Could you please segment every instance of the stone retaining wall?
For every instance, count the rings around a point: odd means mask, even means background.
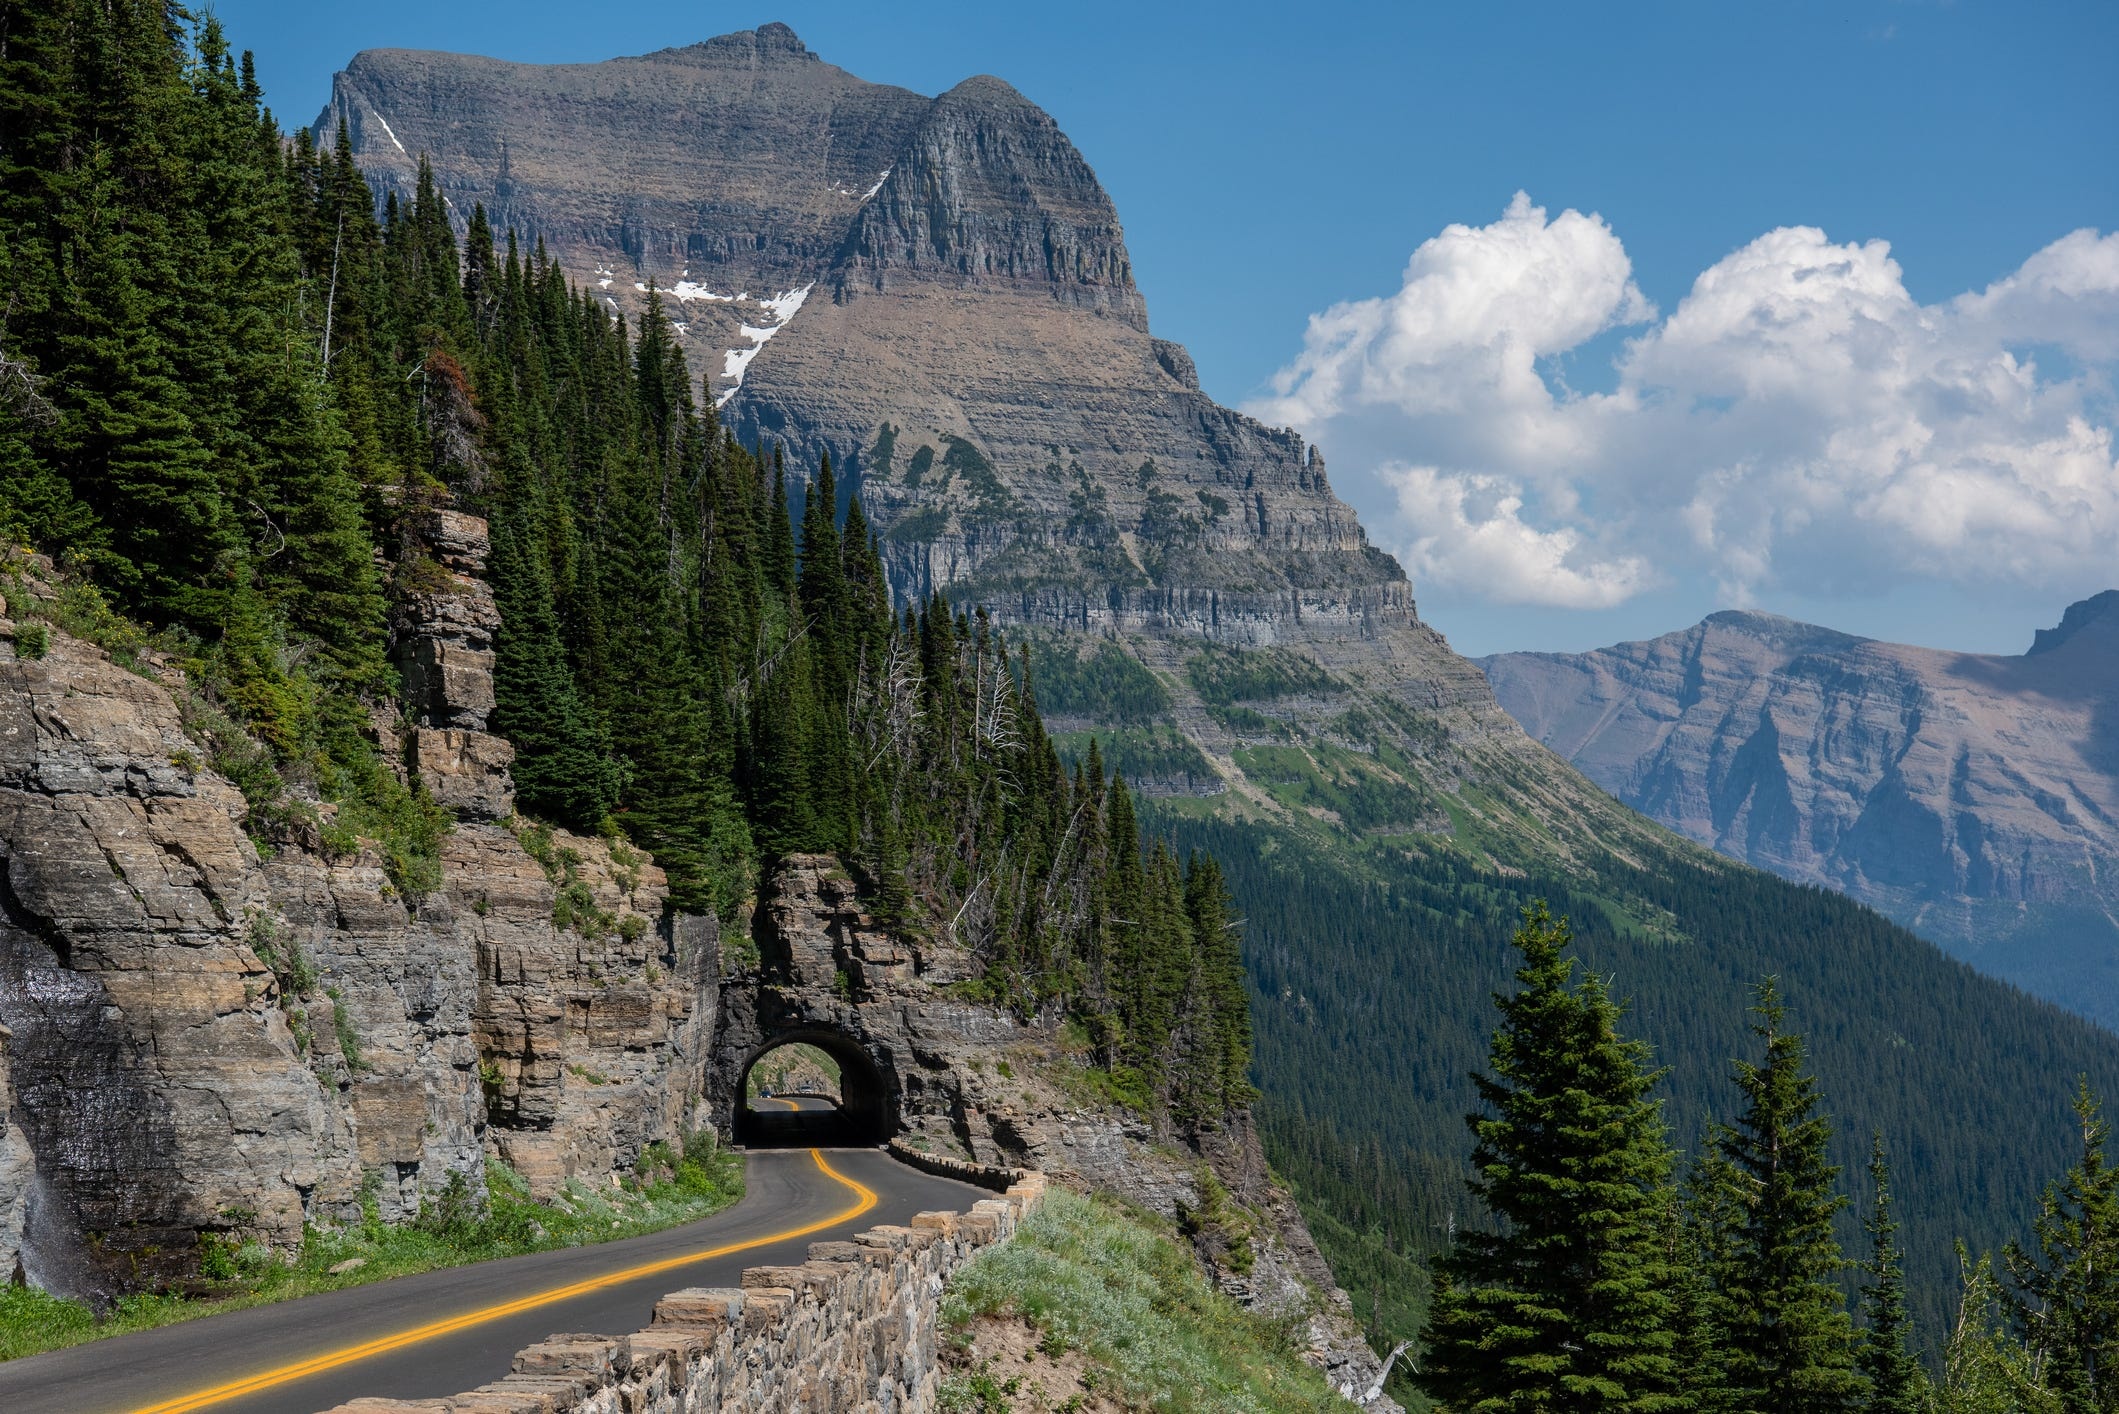
[[[889,1141],[888,1149],[893,1158],[904,1164],[935,1176],[949,1178],[1004,1193],[1033,1174],[1030,1170],[984,1164],[921,1150],[899,1137]]]
[[[937,1317],[946,1278],[981,1251],[1009,1238],[1042,1201],[1047,1182],[1040,1173],[1018,1173],[1000,1198],[979,1200],[967,1213],[921,1212],[908,1226],[878,1225],[845,1240],[812,1243],[803,1264],[745,1269],[737,1288],[695,1288],[674,1292],[657,1304],[651,1326],[623,1338],[562,1333],[518,1352],[511,1375],[467,1394],[424,1400],[359,1399],[327,1414],[782,1414],[909,1414],[934,1409],[941,1375]],[[952,1171],[952,1176],[992,1182],[998,1175]]]

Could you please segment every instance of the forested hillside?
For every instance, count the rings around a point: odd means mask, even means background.
[[[1778,977],[1791,1028],[1808,1037],[1834,1132],[1832,1159],[1859,1174],[1875,1131],[1899,1158],[1896,1180],[1914,1310],[1924,1339],[1936,1346],[1956,1314],[1958,1238],[1985,1252],[2026,1235],[2043,1187],[2074,1158],[2081,1138],[2070,1109],[2079,1073],[2102,1095],[2119,1097],[2119,1047],[2091,1024],[1984,978],[1878,915],[1835,895],[1690,852],[1591,878],[1502,870],[1457,852],[1392,850],[1364,870],[1285,831],[1173,818],[1177,838],[1224,861],[1245,926],[1258,1029],[1259,1119],[1271,1158],[1302,1195],[1318,1236],[1365,1318],[1380,1286],[1388,1329],[1408,1334],[1418,1321],[1424,1280],[1417,1262],[1446,1248],[1451,1234],[1486,1221],[1462,1183],[1470,1141],[1463,1117],[1480,1106],[1470,1076],[1482,1067],[1495,993],[1508,990],[1519,909],[1540,898],[1572,922],[1578,954],[1625,1006],[1624,1024],[1670,1072],[1657,1088],[1680,1150],[1694,1153],[1711,1123],[1735,1119],[1732,1061],[1748,1054],[1752,987]],[[1628,915],[1664,909],[1665,929],[1650,932]],[[1840,1220],[1850,1249],[1858,1232],[1852,1211]]]
[[[1026,1013],[1060,1007],[1084,1025],[1100,1064],[1138,1075],[1181,1116],[1215,1115],[1244,1099],[1249,1036],[1236,944],[1213,861],[1142,849],[1127,788],[1094,764],[1066,773],[1042,726],[1023,663],[987,624],[941,602],[893,606],[859,502],[839,495],[829,465],[791,470],[776,452],[738,446],[703,407],[657,300],[634,328],[473,210],[462,242],[431,179],[379,211],[341,133],[329,149],[278,129],[247,58],[234,59],[217,23],[150,0],[85,5],[59,0],[0,12],[0,517],[8,534],[54,554],[115,645],[139,622],[186,666],[219,767],[244,789],[259,842],[314,824],[313,801],[335,804],[332,829],[380,846],[404,895],[430,888],[444,817],[382,752],[369,710],[399,687],[389,651],[391,606],[442,572],[405,532],[419,510],[445,504],[490,518],[498,607],[495,728],[513,743],[519,806],[530,816],[631,838],[668,872],[672,907],[733,915],[767,862],[797,850],[838,853],[889,925],[970,950],[983,996]]]

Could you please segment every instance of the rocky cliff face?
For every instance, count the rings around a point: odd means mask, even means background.
[[[1499,701],[1530,731],[1624,801],[1702,843],[1790,878],[1838,889],[1875,906],[1988,971],[2107,1024],[2119,1026],[2119,590],[2076,604],[2021,657],[1962,654],[1866,640],[1763,614],[1722,612],[1683,632],[1579,655],[1507,654],[1484,661]]]
[[[1410,614],[1395,564],[1370,550],[1351,512],[1330,494],[1321,462],[1295,435],[1266,428],[1207,400],[1183,349],[1151,337],[1116,211],[1088,165],[1050,117],[999,78],[972,77],[936,99],[864,82],[819,60],[782,24],[678,49],[591,65],[531,66],[429,52],[366,51],[341,74],[317,130],[326,141],[344,122],[363,168],[378,188],[408,196],[424,153],[461,218],[477,203],[554,252],[578,282],[602,292],[614,311],[637,311],[652,286],[677,310],[692,364],[742,436],[779,438],[804,468],[827,450],[868,501],[904,592],[961,584],[1004,589],[1045,586],[1076,600],[1083,580],[1137,590],[1182,586],[1251,596],[1314,592]]]
[[[531,831],[508,819],[507,745],[488,735],[491,599],[475,576],[484,552],[483,522],[440,512],[425,535],[441,573],[399,627],[398,645],[419,710],[376,729],[458,818],[444,845],[441,889],[418,900],[398,895],[373,851],[335,855],[324,844],[328,804],[313,829],[264,855],[243,829],[244,798],[208,767],[186,721],[199,703],[177,664],[149,652],[132,669],[50,625],[42,657],[16,652],[17,622],[0,620],[0,1021],[0,1264],[51,1290],[94,1298],[184,1278],[195,1266],[202,1234],[239,1228],[282,1246],[299,1242],[304,1221],[356,1217],[365,1192],[392,1220],[409,1216],[455,1172],[481,1185],[488,1156],[506,1157],[541,1191],[629,1168],[642,1146],[700,1123],[719,943],[710,920],[665,917],[660,872],[622,845]],[[50,591],[33,565],[29,597]]]

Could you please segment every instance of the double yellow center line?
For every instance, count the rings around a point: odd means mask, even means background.
[[[695,1263],[825,1231],[865,1214],[880,1201],[873,1190],[833,1169],[820,1150],[811,1149],[811,1158],[824,1174],[856,1195],[854,1204],[820,1221],[755,1238],[647,1263],[429,1323],[380,1338],[342,1348],[136,1410],[132,1414],[188,1414],[223,1401],[249,1395],[482,1324]]]

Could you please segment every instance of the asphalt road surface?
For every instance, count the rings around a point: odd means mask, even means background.
[[[934,1209],[962,1209],[985,1194],[974,1187],[918,1172],[875,1150],[779,1149],[748,1154],[746,1198],[714,1217],[646,1236],[447,1269],[189,1321],[0,1364],[0,1411],[12,1414],[309,1414],[361,1396],[426,1398],[466,1391],[507,1374],[516,1350],[563,1331],[621,1335],[648,1325],[655,1302],[669,1291],[694,1286],[733,1286],[747,1266],[799,1263],[809,1244]],[[832,1108],[827,1100],[788,1100],[789,1108]]]

